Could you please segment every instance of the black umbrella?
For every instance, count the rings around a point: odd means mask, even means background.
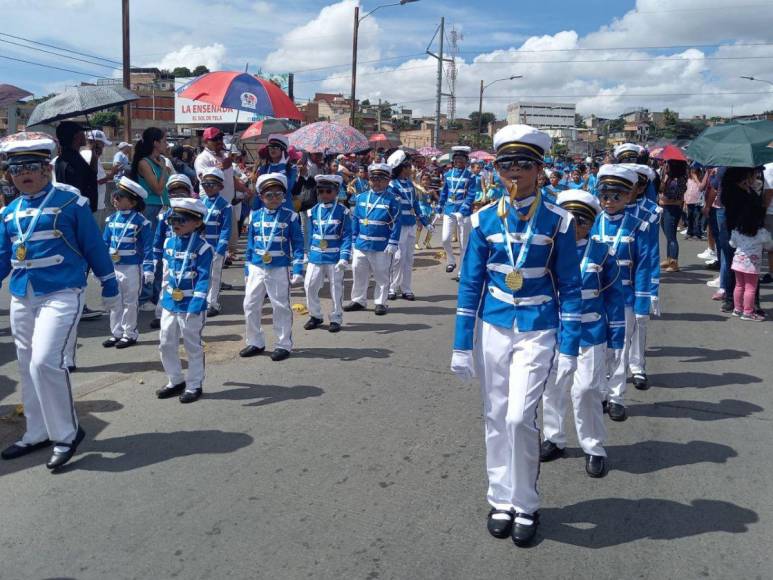
[[[44,123],[49,123],[82,115],[120,105],[140,99],[136,94],[120,85],[92,85],[68,88],[63,92],[37,105],[27,123],[28,127]]]

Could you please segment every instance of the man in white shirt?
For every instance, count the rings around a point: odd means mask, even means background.
[[[107,182],[111,180],[115,174],[115,166],[106,172],[100,160],[104,147],[113,144],[106,137],[103,131],[94,129],[86,131],[87,142],[88,144],[87,148],[80,151],[81,155],[87,163],[91,164],[93,154],[97,157],[96,167],[97,175],[97,188],[98,192],[97,209],[94,213],[94,217],[101,230],[104,227],[106,218],[112,211],[112,207],[107,208],[106,198]]]
[[[126,142],[120,142],[118,148],[113,158],[114,181],[117,183],[120,179],[130,168],[130,160],[128,156],[131,148],[130,144]]]

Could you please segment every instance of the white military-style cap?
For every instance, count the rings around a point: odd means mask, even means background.
[[[222,183],[225,179],[223,171],[219,167],[214,166],[208,167],[203,170],[201,176],[201,182],[207,177],[213,177],[217,179]]]
[[[549,150],[552,142],[549,135],[531,126],[522,124],[513,124],[501,128],[494,136],[493,142],[498,160],[509,158],[517,158],[535,161],[540,163],[544,163],[544,156]]]
[[[24,131],[13,134],[0,140],[0,153],[6,154],[10,160],[14,157],[25,156],[49,159],[53,156],[57,148],[57,142],[50,136],[44,133],[36,132],[28,132]]]
[[[460,145],[458,146],[453,146],[451,149],[451,157],[461,156],[467,158],[468,158],[471,151],[471,148],[468,146],[464,146]]]
[[[98,141],[102,143],[107,146],[112,145],[112,141],[108,140],[104,132],[100,130],[96,129],[91,129],[84,132],[88,141]]]
[[[620,165],[627,168],[632,170],[640,176],[644,176],[648,180],[654,180],[656,175],[654,170],[649,166],[644,164],[630,163],[622,163],[618,165]]]
[[[287,190],[287,177],[282,173],[275,172],[264,174],[259,176],[257,182],[257,189],[259,193],[261,193],[271,187],[279,185],[285,193]]]
[[[632,143],[623,143],[623,144],[616,146],[613,151],[613,155],[618,163],[623,162],[635,162],[644,150],[644,148],[639,145]]]
[[[195,217],[202,218],[207,215],[207,209],[203,202],[198,199],[192,198],[171,198],[170,203],[174,214],[191,215]]]
[[[338,187],[343,184],[343,179],[341,175],[333,174],[319,174],[314,177],[316,183],[319,184],[324,183],[329,184],[333,184]]]
[[[147,199],[148,194],[146,190],[138,183],[131,179],[123,175],[117,183],[117,188],[131,195],[138,197],[143,200]]]
[[[391,177],[392,168],[389,164],[385,163],[372,163],[368,168],[368,172],[369,176],[373,176],[377,175],[382,174],[387,177]]]
[[[169,176],[166,185],[167,190],[172,189],[175,185],[179,186],[181,185],[191,191],[193,190],[192,181],[184,174],[176,173]]]
[[[268,145],[279,145],[282,149],[287,150],[289,146],[289,140],[287,136],[282,134],[270,134],[268,141]]]
[[[408,155],[402,150],[398,149],[390,155],[387,161],[388,165],[393,169],[395,169],[399,167],[408,161]]]
[[[598,200],[595,196],[588,192],[583,190],[567,190],[562,192],[558,195],[556,200],[558,205],[574,213],[575,212],[586,215],[592,221],[600,213],[602,209]]]
[[[597,188],[599,191],[610,190],[620,190],[631,191],[634,186],[638,181],[638,174],[633,170],[619,164],[606,164],[601,167],[597,176]]]
[[[130,143],[123,141],[118,144],[118,149],[131,148],[132,146]]]

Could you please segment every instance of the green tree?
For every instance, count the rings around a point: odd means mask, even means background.
[[[483,112],[481,116],[482,122],[482,127],[484,131],[487,128],[488,124],[496,121],[496,117],[494,113],[488,112]],[[478,122],[478,112],[474,110],[468,117],[472,123],[472,124],[477,130]]]
[[[576,127],[580,127],[584,126],[583,117],[582,115],[575,113],[574,119],[575,117],[574,126]]]
[[[103,127],[107,126],[117,128],[120,124],[119,114],[111,112],[100,111],[93,114],[90,118],[90,123],[95,127]]]
[[[210,70],[204,65],[198,65],[193,69],[192,74],[194,76],[199,76],[210,72]]]
[[[185,67],[177,67],[173,69],[172,74],[175,77],[189,77],[194,76],[192,72],[189,68]]]
[[[360,102],[360,106],[364,108],[370,107],[371,103],[370,103],[369,99],[365,99]]]

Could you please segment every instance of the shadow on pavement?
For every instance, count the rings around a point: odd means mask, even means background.
[[[644,441],[629,445],[605,446],[610,460],[610,470],[619,471],[638,475],[647,474],[674,467],[703,463],[726,463],[728,459],[737,457],[737,452],[729,446],[703,441],[691,441],[687,443],[678,443],[662,441]]]
[[[456,311],[455,307],[428,306],[420,305],[416,307],[407,308],[403,307],[394,307],[390,305],[389,308],[389,313],[402,314],[411,314],[415,315],[420,314],[421,316],[428,315],[453,315]]]
[[[698,421],[714,421],[718,420],[748,417],[755,413],[763,412],[764,408],[746,401],[731,399],[725,399],[718,402],[707,402],[682,400],[659,403],[630,405],[626,407],[628,415],[632,417],[677,418],[687,418]]]
[[[429,302],[433,303],[435,302],[456,301],[458,297],[456,294],[444,294],[442,295],[435,295],[425,296],[417,295],[417,302]]]
[[[725,501],[697,499],[688,504],[668,500],[651,498],[639,500],[609,498],[581,502],[561,508],[550,508],[541,510],[541,535],[544,539],[577,546],[597,549],[620,545],[643,539],[671,540],[715,532],[744,533],[748,531],[748,526],[760,520],[756,512]]]
[[[698,372],[683,372],[681,373],[662,373],[649,375],[649,380],[651,385],[659,388],[704,388],[731,385],[742,385],[756,383],[762,383],[764,379],[748,374],[731,372],[720,374],[713,374]]]
[[[289,387],[274,385],[251,384],[240,382],[224,382],[223,386],[233,386],[238,388],[223,391],[207,392],[205,396],[206,400],[234,400],[238,401],[258,399],[242,406],[251,407],[264,406],[290,400],[300,400],[312,397],[318,397],[324,394],[324,390],[316,386],[300,385]]]
[[[389,358],[393,351],[388,349],[380,348],[363,348],[359,349],[355,348],[320,348],[308,348],[293,350],[291,358],[308,358],[335,359],[343,361],[353,361],[368,358],[380,359]]]
[[[693,322],[719,322],[727,320],[730,315],[690,312],[663,312],[657,320],[666,321]]]
[[[746,351],[730,349],[713,349],[697,347],[677,346],[655,346],[647,349],[647,357],[670,357],[681,358],[680,362],[697,363],[726,360],[733,360],[748,357],[751,355]]]
[[[375,332],[379,334],[390,334],[405,331],[410,331],[427,330],[433,328],[430,325],[418,323],[394,324],[381,324],[376,322],[370,323],[349,323],[345,322],[343,326],[343,331],[366,332]]]

